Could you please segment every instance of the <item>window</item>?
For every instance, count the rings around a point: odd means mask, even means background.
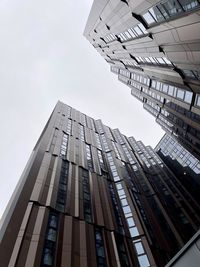
[[[200,107],[200,95],[197,95],[196,105],[199,107]]]
[[[58,219],[58,214],[50,211],[48,223],[46,231],[44,246],[42,260],[43,265],[48,266],[53,266],[54,262],[54,257],[56,246],[57,235]]]
[[[184,101],[190,104],[192,100],[193,93],[191,92],[185,91],[185,94]]]
[[[95,231],[95,237],[96,249],[97,263],[98,267],[105,267],[107,266],[106,262],[106,258],[104,248],[103,237],[101,231],[101,230],[96,228]]]
[[[137,227],[131,227],[133,228],[129,228],[130,233],[131,237],[135,237],[139,235],[139,233]]]
[[[130,207],[131,206],[127,206],[123,207],[123,210],[125,214],[127,214],[131,212]]]
[[[168,0],[167,2],[163,3],[163,5],[169,13],[171,17],[172,16],[176,14],[181,12],[182,13],[183,11],[181,7],[177,1],[175,0]]]
[[[56,241],[56,231],[54,229],[50,228],[47,235],[47,239],[54,242]]]
[[[151,12],[148,12],[144,14],[143,17],[147,23],[148,24],[150,25],[151,24],[155,23],[155,19],[154,18],[150,13]]]
[[[171,96],[173,96],[174,86],[169,85],[168,90],[168,94]]]
[[[44,253],[43,263],[48,266],[52,266],[53,262],[53,258],[51,250],[47,248],[45,248]]]
[[[138,260],[139,260],[140,267],[149,267],[150,265],[150,264],[146,255],[140,255],[142,256],[138,256]]]
[[[184,91],[180,89],[178,89],[177,92],[177,98],[179,98],[183,100],[184,98]]]
[[[134,219],[133,221],[133,218],[129,218],[128,217],[127,222],[130,228],[131,227],[135,225]]]
[[[165,20],[170,18],[171,17],[176,16],[179,14],[189,11],[198,7],[200,3],[199,2],[198,0],[167,0],[167,1],[159,3],[155,6],[150,8],[146,13],[142,15],[145,20],[147,23],[149,25],[160,22],[162,22]]]
[[[138,242],[133,245],[135,245],[135,249],[136,249],[138,255],[145,253],[144,252],[143,246],[141,242]]]

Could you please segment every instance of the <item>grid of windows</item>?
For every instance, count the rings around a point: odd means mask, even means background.
[[[179,99],[189,104],[191,103],[193,94],[192,92],[185,90],[181,88],[158,81],[154,80],[152,80],[151,87],[154,88],[154,89],[172,97]]]
[[[72,120],[70,119],[68,119],[67,130],[66,131],[68,135],[71,135],[72,127]]]
[[[71,112],[72,108],[69,106],[67,106],[67,111],[69,118],[71,116]]]
[[[89,170],[92,171],[93,171],[93,164],[91,150],[90,145],[86,144],[86,156]]]
[[[87,222],[91,223],[92,221],[92,214],[91,197],[90,190],[89,175],[88,171],[82,169],[82,178],[81,176],[82,181],[83,199],[84,213],[84,217],[86,221]]]
[[[108,181],[109,190],[111,198],[113,210],[115,215],[115,219],[117,223],[118,229],[120,233],[124,234],[124,229],[123,225],[122,218],[120,211],[120,208],[118,204],[117,197],[115,192],[114,185],[112,182]]]
[[[101,150],[102,148],[99,135],[96,133],[95,134],[96,140],[97,148]]]
[[[85,140],[84,127],[80,124],[78,124],[79,130],[79,139],[84,142],[85,142]]]
[[[96,120],[95,123],[96,121],[96,125],[100,134],[104,133],[103,125],[102,124],[100,120]]]
[[[135,57],[137,61],[141,64],[149,64],[160,65],[164,65],[171,66],[172,64],[167,58],[163,57]]]
[[[108,43],[118,39],[122,42],[124,42],[133,39],[141,37],[147,34],[149,34],[148,33],[142,23],[139,23],[139,24],[126,30],[122,32],[117,34],[118,35],[110,34],[105,37],[104,36],[104,40]]]
[[[160,103],[164,103],[164,97],[160,96],[161,95],[154,93],[156,92],[149,90],[151,89],[143,88],[142,87],[142,92],[147,95],[151,97],[157,101],[162,102]]]
[[[121,40],[119,41],[123,42],[133,39],[144,36],[144,35],[148,34],[148,33],[142,23],[140,23],[134,27],[130,28],[125,31],[118,34],[117,33],[117,37]]]
[[[157,23],[164,22],[164,21],[174,17],[175,16],[179,15],[197,8],[199,8],[200,3],[199,0],[168,0],[166,1],[162,1],[155,6],[150,8],[147,12],[142,15],[148,25],[151,25]]]
[[[68,134],[67,136],[64,132],[61,145],[60,154],[61,157],[65,157],[67,152],[68,140]]]
[[[106,256],[104,246],[102,231],[98,228],[95,228],[95,237],[96,251],[97,263],[98,267],[105,267],[107,266],[106,261]]]
[[[117,67],[111,66],[111,71],[117,74],[118,74],[120,69]]]
[[[136,98],[142,102],[143,102],[144,99],[141,93],[137,90],[135,90],[135,88],[131,90],[131,94],[136,97]]]
[[[86,126],[86,115],[82,113],[80,114],[83,125]]]
[[[200,174],[200,164],[199,160],[195,158],[192,154],[179,144],[176,140],[171,137],[167,135],[165,135],[165,136],[157,147],[157,152],[160,148],[161,150],[163,155],[166,156],[171,156],[169,157],[173,160],[177,160],[183,167],[188,167],[197,174]]]
[[[150,82],[150,79],[147,77],[138,73],[132,72],[131,75],[131,79],[135,80],[135,81],[143,84],[149,86]]]
[[[139,232],[134,220],[130,205],[128,204],[128,200],[122,183],[120,182],[116,182],[115,185],[118,193],[124,214],[129,229],[130,235],[133,239],[133,244],[135,248],[137,247],[136,252],[138,249],[139,254],[138,255],[138,259],[140,266],[141,267],[146,267],[150,266],[150,264],[146,254],[144,251],[141,239],[138,240]],[[139,249],[139,245],[136,245],[136,239],[139,243],[140,241],[140,251]]]
[[[69,163],[67,161],[63,160],[62,163],[60,177],[58,188],[57,198],[56,205],[56,209],[60,211],[60,212],[64,212],[65,210],[66,199],[67,191],[68,175],[69,167]]]
[[[111,42],[118,39],[117,38],[114,34],[110,34],[105,37],[104,38],[104,39],[106,42],[107,43]]]
[[[101,137],[101,139],[105,152],[110,151],[110,148],[109,148],[105,134],[103,134],[99,137]]]
[[[55,265],[54,264],[54,259],[56,247],[57,234],[58,222],[58,214],[53,212],[50,212],[49,217],[46,233],[45,237],[45,241],[43,250],[42,265],[43,267],[47,267]]]
[[[114,129],[113,131],[115,134],[117,140],[120,144],[124,144],[125,143],[124,136],[120,133],[118,129]]]
[[[122,147],[129,161],[129,162],[131,165],[136,163],[133,159],[132,155],[131,154],[126,146],[127,145],[122,145]]]
[[[106,170],[103,158],[102,151],[98,149],[97,148],[97,153],[101,168],[104,170]]]
[[[118,150],[116,143],[113,141],[112,140],[112,144],[117,157],[117,158],[121,160],[121,157]]]
[[[111,153],[109,152],[110,153],[106,153],[109,164],[110,170],[111,168],[111,172],[113,176],[114,181],[119,181],[120,179],[117,169],[116,165],[115,165],[113,157]]]
[[[182,70],[183,73],[185,77],[191,79],[196,80],[200,80],[200,71],[194,70]]]

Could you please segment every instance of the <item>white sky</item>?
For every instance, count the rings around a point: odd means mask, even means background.
[[[121,132],[129,136],[134,136],[137,140],[141,140],[147,145],[155,146],[164,133],[155,122],[153,117],[142,108],[142,104],[131,96],[129,88],[117,80],[117,76],[111,73],[108,65],[87,40],[83,36],[83,32],[90,9],[93,0],[61,0],[57,1],[53,0],[0,0],[0,120],[1,124],[0,139],[0,168],[1,172],[0,181],[0,218],[20,176],[31,152],[57,101],[60,100],[82,112],[96,119],[101,118],[103,123],[113,128],[119,128]]]

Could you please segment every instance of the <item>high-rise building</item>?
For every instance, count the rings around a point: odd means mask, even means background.
[[[196,158],[188,151],[176,141],[173,137],[166,134],[165,134],[158,144],[155,149],[160,157],[176,176],[178,178],[182,185],[186,187],[190,192],[195,199],[196,197],[196,201],[200,203],[200,194],[199,196],[200,188],[200,161]]]
[[[136,141],[133,137],[126,137],[117,129],[112,129],[104,125],[100,120],[96,120],[62,103],[58,102],[38,141],[2,218],[0,226],[0,267],[7,267],[54,267],[81,267],[85,266],[100,267],[160,267],[164,266],[198,229],[200,224],[200,209],[198,204],[190,193],[173,174],[152,148]]]
[[[143,107],[154,116],[163,129],[169,133],[174,135],[190,152],[200,159],[200,66],[200,21],[199,12],[200,4],[199,0],[157,0],[153,1],[125,0],[101,0],[103,1],[94,0],[84,33],[85,36],[106,61],[110,64],[112,72],[117,74],[119,80],[131,88],[131,94],[143,103]]]

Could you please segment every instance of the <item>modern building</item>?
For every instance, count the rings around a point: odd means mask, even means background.
[[[200,4],[199,0],[158,0],[152,1],[140,0],[94,0],[92,8],[85,28],[84,35],[105,60],[109,63],[112,72],[118,75],[118,79],[125,84],[131,89],[131,94],[143,103],[144,108],[153,115],[164,130],[173,135],[193,154],[200,159],[200,15]]]
[[[163,267],[195,233],[198,229],[200,224],[200,207],[189,191],[181,183],[152,148],[136,141],[133,137],[126,137],[117,129],[112,129],[104,125],[100,120],[96,120],[62,103],[58,102],[35,147],[1,221],[0,228],[0,267],[7,267],[56,267],[84,267],[88,266],[97,267]]]
[[[200,191],[200,161],[196,158],[188,151],[176,141],[173,137],[166,134],[163,137],[158,144],[155,149],[160,157],[176,176],[184,187],[188,189],[199,204],[200,202],[200,197],[199,193]]]

